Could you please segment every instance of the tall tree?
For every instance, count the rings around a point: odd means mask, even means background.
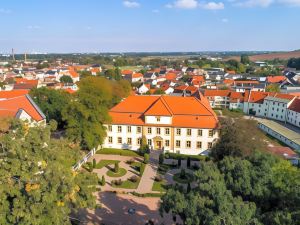
[[[91,207],[95,207],[95,198],[92,193],[95,191],[95,186],[98,178],[92,174],[88,174],[84,172],[77,173],[72,171],[71,167],[80,157],[79,147],[72,147],[64,140],[55,140],[50,138],[50,128],[46,128],[38,127],[30,128],[18,123],[10,131],[0,136],[1,147],[2,151],[0,162],[0,205],[1,209],[0,218],[0,224],[70,224],[69,217],[70,213],[75,211],[79,208]]]

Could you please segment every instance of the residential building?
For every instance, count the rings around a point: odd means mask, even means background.
[[[156,150],[163,150],[167,152],[196,155],[201,154],[206,154],[218,139],[218,135],[219,123],[216,115],[209,105],[208,101],[204,98],[200,99],[193,97],[161,96],[130,96],[109,111],[112,120],[111,124],[107,124],[107,137],[103,146],[109,148],[114,148],[139,150],[142,138],[146,138],[147,142],[151,149]]]

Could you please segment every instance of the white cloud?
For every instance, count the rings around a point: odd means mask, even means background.
[[[244,1],[238,1],[233,4],[233,5],[241,7],[249,7],[247,8],[256,7],[266,7],[270,6],[273,2],[273,0],[248,0]]]
[[[168,8],[172,8],[189,9],[193,9],[197,8],[199,3],[195,0],[178,0],[176,1],[171,4],[167,4],[166,7]]]
[[[211,10],[220,10],[224,9],[224,3],[222,2],[207,2],[209,3],[204,3],[200,4],[200,7],[204,9]]]
[[[123,5],[128,8],[136,8],[140,7],[140,3],[133,1],[123,1]]]
[[[300,6],[300,0],[278,0],[278,2],[289,6],[297,6],[295,7]]]
[[[8,9],[6,9],[0,8],[0,13],[5,14],[10,14],[12,11]]]
[[[230,21],[226,18],[223,18],[220,20],[224,23],[228,23]]]
[[[36,30],[42,28],[40,26],[36,25],[29,25],[28,24],[27,29],[35,29]]]

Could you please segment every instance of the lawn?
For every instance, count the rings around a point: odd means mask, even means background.
[[[135,162],[130,165],[130,166],[135,170],[138,172],[140,172],[141,163],[139,162]]]
[[[97,163],[95,168],[98,169],[102,169],[102,168],[107,166],[110,165],[115,165],[113,164],[118,163],[121,161],[117,160],[102,160]]]
[[[113,185],[111,186],[117,188],[132,189],[137,189],[138,186],[140,181],[140,177],[137,182],[134,182],[127,180],[121,183],[123,184],[119,185]]]
[[[127,172],[127,170],[123,168],[119,168],[118,172],[116,173],[112,170],[108,170],[106,174],[107,176],[112,177],[120,177],[124,176]]]
[[[103,149],[97,151],[96,153],[99,154],[116,155],[126,156],[141,157],[137,151],[134,151],[122,149],[107,148],[103,148]]]
[[[166,181],[164,180],[160,181],[154,181],[152,188],[152,191],[165,192],[166,190]]]
[[[235,118],[244,116],[244,114],[242,110],[235,109],[235,110],[224,109],[220,110],[222,111],[222,115],[228,117]]]

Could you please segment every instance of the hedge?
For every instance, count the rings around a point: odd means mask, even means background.
[[[171,159],[179,160],[179,159],[183,160],[187,160],[189,158],[193,161],[206,161],[210,158],[208,156],[200,155],[189,155],[174,153],[165,153],[165,158],[168,159],[168,158]]]
[[[97,151],[96,153],[99,154],[115,155],[128,156],[133,156],[135,157],[144,156],[138,153],[140,152],[130,150],[120,149],[108,148],[104,148],[102,149]]]

